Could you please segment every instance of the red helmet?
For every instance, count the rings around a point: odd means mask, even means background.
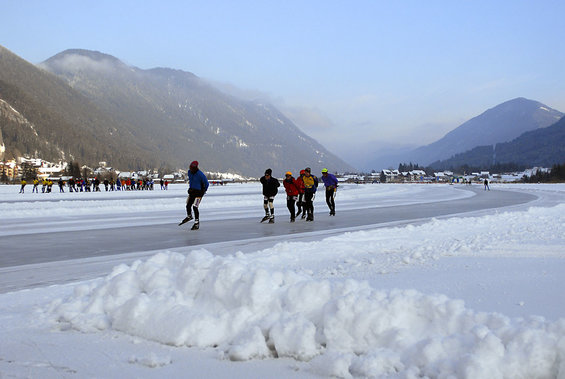
[[[197,168],[199,163],[197,162],[199,161],[193,161],[192,163],[191,161],[190,167],[194,167]]]

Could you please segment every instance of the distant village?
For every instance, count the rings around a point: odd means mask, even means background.
[[[186,183],[186,171],[166,172],[161,172],[157,170],[121,171],[107,165],[107,162],[99,162],[98,168],[91,168],[87,166],[72,167],[73,163],[65,162],[52,163],[38,158],[27,158],[21,157],[16,160],[0,161],[0,182],[7,184],[19,184],[21,180],[47,179],[54,181],[67,181],[72,178],[79,178],[102,181],[107,180],[163,180],[169,183]],[[487,179],[493,182],[516,182],[540,172],[547,172],[551,169],[535,167],[526,171],[501,174],[492,174],[488,171],[484,171],[468,173],[456,173],[449,171],[434,172],[432,173],[421,170],[400,171],[395,169],[385,169],[368,173],[335,173],[340,182],[363,183],[466,183],[479,182]],[[257,180],[257,178],[244,177],[236,174],[207,172],[209,178],[213,184],[223,184],[231,182],[241,182]]]
[[[54,163],[38,158],[27,158],[21,157],[16,160],[12,160],[0,162],[0,181],[4,183],[18,183],[22,179],[28,180],[39,179],[39,180],[48,179],[55,181],[61,179],[66,181],[72,178],[81,178],[105,180],[120,180],[162,179],[172,182],[184,182],[186,179],[186,173],[180,172],[164,173],[160,173],[156,170],[126,171],[121,171],[107,165],[107,162],[99,162],[98,167],[92,168],[87,166],[73,167],[73,162],[62,162]]]

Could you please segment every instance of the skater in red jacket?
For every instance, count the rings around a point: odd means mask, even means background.
[[[287,196],[287,207],[290,213],[290,222],[295,222],[296,213],[295,210],[295,204],[297,200],[299,193],[299,188],[297,184],[297,179],[296,181],[289,170],[285,175],[285,178],[283,182]]]

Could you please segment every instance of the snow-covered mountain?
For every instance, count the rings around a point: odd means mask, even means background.
[[[161,157],[173,167],[183,167],[193,160],[200,160],[203,169],[226,172],[231,172],[254,176],[262,175],[265,168],[271,167],[277,176],[288,170],[296,170],[309,166],[318,171],[324,166],[333,171],[353,170],[352,167],[328,151],[313,139],[302,132],[286,117],[270,104],[247,101],[225,94],[192,73],[166,68],[158,68],[146,70],[127,65],[114,57],[103,53],[85,50],[67,50],[43,62],[40,67],[56,75],[97,105],[97,107],[126,126],[132,134],[148,139]]]

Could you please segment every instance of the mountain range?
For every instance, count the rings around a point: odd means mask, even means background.
[[[93,166],[103,161],[123,170],[154,168],[170,169],[185,168],[193,160],[198,160],[205,171],[234,173],[259,177],[267,167],[280,176],[287,170],[296,171],[309,165],[317,173],[324,167],[337,172],[356,170],[305,134],[276,108],[265,102],[244,100],[224,92],[190,72],[167,68],[141,69],[124,63],[117,58],[100,52],[74,49],[62,52],[37,65],[33,65],[0,46],[0,160],[20,156],[40,157],[49,161],[70,160]],[[539,102],[522,98],[516,98],[496,106],[462,124],[434,143],[383,157],[372,156],[371,169],[382,169],[378,162],[388,162],[389,168],[410,162],[424,166],[432,164],[436,167],[479,166],[505,162],[527,165],[547,165],[562,158],[560,146],[565,146],[560,123],[554,128],[549,128],[565,115]]]
[[[449,159],[434,162],[429,166],[437,170],[453,169],[462,167],[477,168],[484,168],[497,165],[515,165],[523,167],[551,167],[556,164],[563,164],[565,160],[565,116],[553,125],[526,132],[509,142],[499,143],[492,145],[479,146],[465,152],[455,155]]]
[[[317,173],[325,166],[332,171],[354,171],[352,167],[305,134],[271,104],[244,100],[225,94],[192,73],[166,68],[142,69],[125,64],[113,56],[89,50],[67,50],[35,66],[0,47],[0,110],[1,130],[6,156],[19,154],[40,155],[46,159],[74,159],[86,164],[96,165],[98,161],[108,161],[111,165],[125,169],[156,168],[186,168],[192,160],[198,160],[205,171],[228,172],[251,176],[260,176],[267,167],[279,175],[288,170],[296,170],[309,166]]]
[[[521,98],[516,98],[498,105],[467,121],[448,133],[444,137],[433,143],[408,151],[404,151],[399,154],[390,154],[374,160],[373,167],[379,163],[396,167],[400,163],[414,162],[425,167],[433,162],[448,159],[457,154],[461,154],[478,146],[494,145],[511,141],[526,132],[548,127],[561,119],[564,114],[537,101]]]

